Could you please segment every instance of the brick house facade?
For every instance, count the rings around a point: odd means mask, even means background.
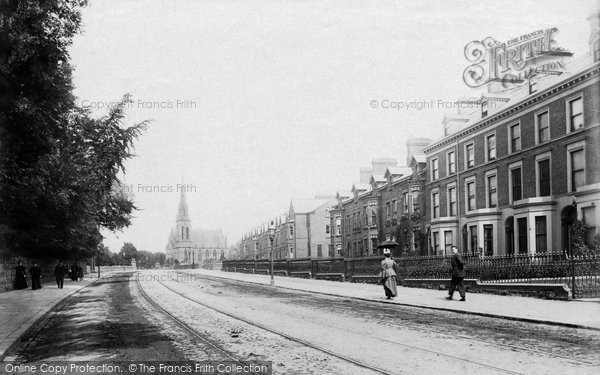
[[[426,220],[429,224],[429,254],[447,254],[449,245],[456,245],[469,254],[496,255],[527,254],[570,249],[569,229],[576,218],[585,219],[591,233],[597,233],[600,196],[600,174],[597,167],[600,154],[600,66],[589,55],[575,61],[567,78],[553,77],[538,80],[538,90],[533,92],[527,84],[517,90],[504,106],[494,113],[478,113],[461,129],[434,143],[425,149],[428,171],[425,191],[427,204]]]

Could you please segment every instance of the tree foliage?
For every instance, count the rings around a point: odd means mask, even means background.
[[[592,255],[596,255],[600,254],[600,238],[598,238],[598,235],[588,241],[588,230],[586,224],[583,220],[575,220],[570,230],[571,248],[573,255],[578,256]]]
[[[124,259],[130,263],[132,259],[136,259],[138,255],[138,251],[135,246],[131,243],[127,242],[126,241],[120,250],[119,255]]]
[[[118,230],[129,225],[135,205],[119,188],[118,175],[124,171],[124,162],[133,156],[133,144],[147,126],[146,122],[130,126],[123,125],[128,95],[103,118],[92,119],[88,110],[76,107],[72,89],[72,68],[69,62],[68,48],[81,26],[80,9],[88,3],[84,0],[12,1],[0,1],[0,109],[0,221],[7,228],[6,243],[14,252],[27,256],[79,257],[92,255],[101,241],[100,229]]]

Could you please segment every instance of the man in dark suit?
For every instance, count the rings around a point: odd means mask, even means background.
[[[30,268],[29,272],[31,276],[32,280],[32,290],[42,289],[41,288],[41,270],[37,263],[34,263],[33,267]]]
[[[63,288],[65,273],[66,275],[67,271],[62,262],[63,261],[59,261],[58,265],[55,268],[54,273],[56,280],[58,288],[61,289]]]
[[[465,275],[464,270],[464,266],[462,258],[458,253],[458,249],[456,246],[452,246],[452,250],[453,254],[451,259],[452,277],[450,285],[449,294],[445,299],[452,300],[453,294],[457,288],[461,297],[460,301],[465,301],[465,292],[464,277]]]

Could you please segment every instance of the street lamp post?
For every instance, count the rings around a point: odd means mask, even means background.
[[[268,230],[268,234],[270,243],[270,286],[275,286],[274,277],[274,265],[273,261],[274,261],[273,247],[273,243],[275,236],[275,229],[273,225],[273,223],[272,222]]]
[[[97,266],[98,280],[100,277],[100,248],[98,245],[97,250]]]

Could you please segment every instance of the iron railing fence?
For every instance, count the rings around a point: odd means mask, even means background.
[[[600,298],[600,256],[592,254],[577,256],[569,256],[562,252],[548,252],[544,253],[506,256],[489,256],[463,255],[466,279],[477,279],[484,283],[560,283],[568,285],[574,292],[574,298]],[[342,273],[347,279],[356,276],[377,276],[381,269],[381,256],[371,256],[370,257],[354,258],[311,259],[307,258],[274,261],[274,271],[301,272],[310,271],[313,277],[319,273]],[[448,279],[450,275],[450,256],[417,256],[395,258],[398,267],[397,278],[401,282],[405,279]],[[270,260],[224,260],[222,269],[230,271],[244,269],[249,271],[270,268]]]

